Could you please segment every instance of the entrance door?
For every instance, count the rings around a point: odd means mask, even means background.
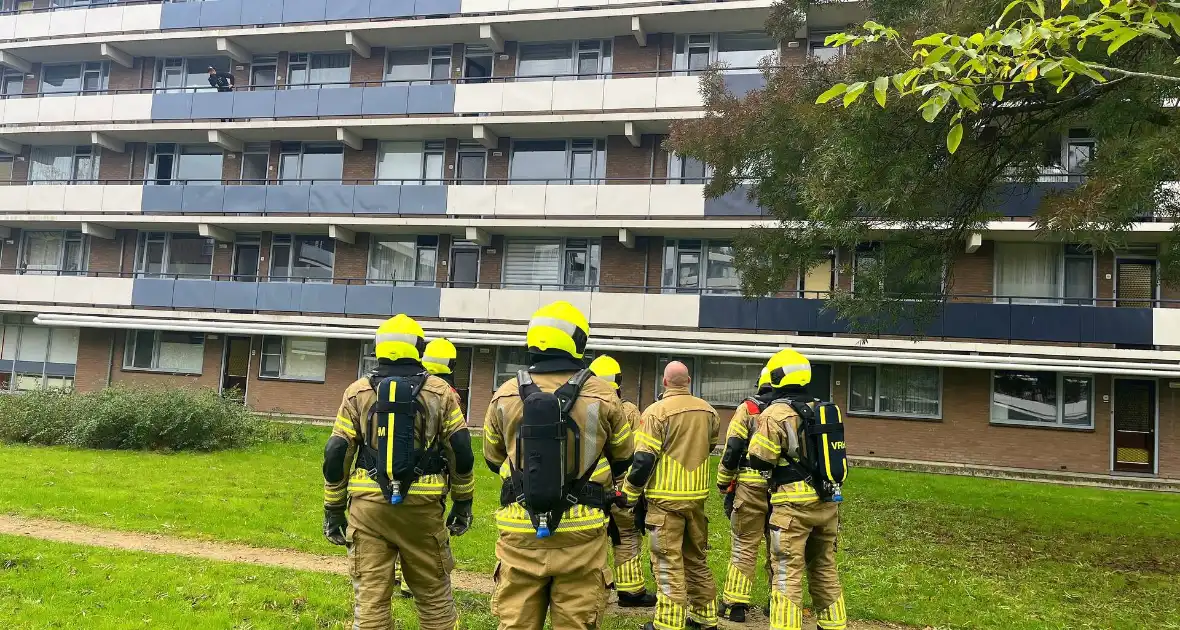
[[[256,282],[259,269],[260,249],[260,244],[256,242],[235,243],[233,266],[233,279],[242,282]]]
[[[228,336],[225,342],[225,352],[223,362],[223,372],[221,380],[221,390],[224,396],[244,402],[248,383],[248,378],[250,367],[251,337],[242,337]]]
[[[1119,258],[1116,263],[1117,267],[1117,306],[1122,307],[1145,308],[1151,308],[1156,295],[1156,260],[1144,259],[1125,259]]]
[[[465,52],[463,75],[465,83],[485,83],[489,81],[493,72],[493,53],[490,48],[485,45],[466,45]]]
[[[473,349],[470,347],[457,347],[457,358],[453,370],[453,374],[455,382],[455,386],[460,398],[460,405],[466,418],[469,407],[469,403],[471,380],[471,375],[473,360]]]
[[[478,281],[480,252],[478,248],[470,248],[464,247],[452,249],[449,273],[450,286],[456,288],[476,288]]]
[[[1154,473],[1157,382],[1150,380],[1125,379],[1114,379],[1114,470],[1127,472]]]

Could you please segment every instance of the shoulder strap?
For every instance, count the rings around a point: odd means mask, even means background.
[[[517,372],[518,388],[518,394],[522,401],[532,394],[541,392],[540,388],[535,383],[532,378],[530,373],[526,370],[520,370]]]
[[[557,389],[554,393],[558,398],[561,404],[561,409],[563,416],[568,415],[580,394],[585,384],[593,374],[589,369],[583,369],[573,375],[567,382]]]

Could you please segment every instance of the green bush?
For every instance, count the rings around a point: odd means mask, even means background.
[[[267,440],[289,441],[294,433],[276,428],[241,405],[208,389],[159,389],[115,386],[100,391],[86,393],[32,392],[16,395],[0,395],[0,441],[106,449],[139,450],[209,451],[247,446]]]

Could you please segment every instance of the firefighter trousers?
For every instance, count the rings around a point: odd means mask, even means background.
[[[769,510],[769,495],[766,487],[738,483],[735,490],[736,496],[730,522],[732,539],[731,552],[722,598],[723,603],[727,605],[740,604],[749,605],[756,573],[759,550],[767,539],[767,521]]]
[[[605,528],[599,528],[594,536],[586,537],[580,531],[570,543],[558,545],[560,533],[542,543],[536,543],[517,534],[502,533],[496,544],[497,564],[494,575],[494,590],[491,606],[492,613],[499,618],[499,630],[543,630],[547,614],[551,617],[552,627],[564,630],[596,630],[603,619],[607,603],[606,578],[608,540]]]
[[[641,594],[645,591],[645,583],[641,561],[641,543],[642,537],[636,528],[635,515],[633,510],[612,505],[611,518],[618,533],[618,543],[613,545],[613,582],[618,593]]]
[[[354,590],[354,630],[392,630],[391,601],[395,579],[395,558],[400,557],[405,582],[414,596],[421,630],[452,630],[459,626],[449,577],[454,563],[441,506],[437,500],[426,504],[404,503],[395,507],[381,502],[353,499],[349,510],[348,547],[349,567]]]
[[[688,618],[704,627],[717,626],[716,585],[707,564],[708,522],[704,509],[704,501],[688,501],[668,502],[648,500],[647,526],[652,562],[657,585],[657,603],[653,625],[658,630],[684,630]]]
[[[769,529],[771,556],[771,630],[800,630],[802,626],[802,577],[807,572],[812,605],[817,612],[817,627],[821,630],[845,630],[847,621],[844,600],[836,564],[839,527],[839,504],[814,500],[803,503],[789,503],[773,506]]]

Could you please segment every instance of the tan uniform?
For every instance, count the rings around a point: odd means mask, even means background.
[[[619,543],[613,546],[614,574],[613,580],[617,591],[621,593],[643,593],[645,589],[645,581],[641,561],[641,549],[642,537],[636,528],[636,517],[633,509],[620,507],[616,505],[611,507],[611,517],[619,533]],[[628,422],[633,430],[639,430],[641,426],[641,414],[636,404],[623,400],[622,406]],[[621,485],[621,477],[615,481],[617,486]]]
[[[426,443],[416,442],[416,448],[423,448],[437,438],[447,461],[448,473],[423,476],[411,486],[401,505],[394,506],[387,502],[378,484],[365,470],[352,468],[358,443],[355,428],[362,421],[363,435],[370,445],[376,446],[376,422],[369,422],[369,410],[377,401],[377,395],[366,377],[347,387],[332,434],[350,441],[344,464],[349,468],[343,482],[325,484],[325,507],[340,507],[349,501],[348,554],[355,599],[354,630],[387,630],[393,627],[391,611],[395,558],[400,556],[405,580],[415,598],[420,626],[423,630],[450,630],[457,627],[458,620],[449,577],[453,566],[449,534],[444,522],[444,501],[449,488],[455,500],[471,499],[474,488],[474,474],[457,474],[450,437],[466,428],[466,422],[449,385],[439,377],[429,376],[418,396],[426,411],[417,416],[417,431]]]
[[[645,452],[655,456],[655,467],[643,488],[632,485],[633,472],[629,474],[623,490],[630,500],[642,493],[648,500],[647,525],[650,548],[658,590],[654,626],[659,630],[683,630],[689,617],[703,627],[717,626],[716,587],[707,563],[708,525],[704,505],[710,490],[709,457],[718,440],[720,422],[716,411],[706,402],[689,394],[686,388],[668,388],[660,400],[646,409],[642,417],[642,429],[636,432],[637,453]]]
[[[802,628],[802,575],[807,571],[812,605],[817,612],[817,627],[824,630],[844,630],[847,622],[844,600],[836,566],[839,526],[839,504],[821,501],[814,489],[804,481],[793,481],[774,488],[771,497],[772,512],[770,520],[771,582],[771,613],[770,626],[772,630],[798,630]],[[782,467],[787,465],[786,456],[798,459],[800,450],[798,435],[799,416],[788,404],[775,402],[759,415],[758,432],[750,442],[750,456]]]
[[[606,515],[602,510],[578,504],[566,511],[552,536],[538,539],[529,515],[518,502],[499,508],[496,519],[500,534],[496,548],[498,562],[494,575],[495,585],[491,612],[500,619],[499,630],[542,630],[548,613],[553,627],[565,630],[590,630],[598,627],[605,615],[607,554]],[[596,469],[590,481],[609,488],[613,484],[609,461],[629,461],[634,451],[632,431],[612,385],[596,377],[589,377],[569,415],[581,427],[581,470],[569,471],[576,479],[592,466]],[[517,379],[512,378],[497,390],[488,406],[484,426],[484,459],[501,468],[502,475],[507,476],[506,461],[519,462],[515,441],[523,416],[523,404],[519,396]],[[533,382],[544,392],[552,392],[567,382],[575,372],[532,373]]]
[[[722,465],[718,470],[717,484],[722,485],[735,482],[733,510],[730,518],[732,543],[731,554],[721,601],[727,605],[750,604],[759,551],[766,537],[769,499],[766,479],[759,472],[748,467],[731,470]],[[757,413],[752,414],[747,403],[743,402],[735,411],[728,428],[726,442],[735,437],[748,443],[751,437],[757,433]]]

